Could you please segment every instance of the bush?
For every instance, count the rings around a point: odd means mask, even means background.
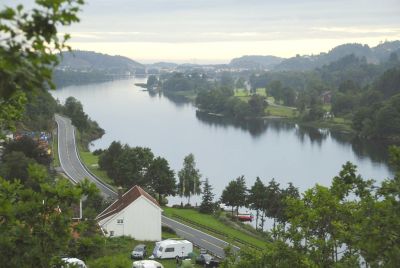
[[[92,154],[95,155],[100,155],[105,151],[102,149],[97,149],[93,151]]]
[[[167,226],[164,226],[163,224],[162,228],[162,232],[165,232],[176,235],[175,229],[174,231],[171,227]]]
[[[189,204],[185,204],[184,207],[184,208],[189,209],[194,209],[194,208],[191,204],[187,203]]]

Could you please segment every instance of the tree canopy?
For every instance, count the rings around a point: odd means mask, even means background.
[[[77,15],[84,0],[62,0],[58,1],[46,0],[40,1],[36,1],[36,5],[30,10],[26,10],[22,5],[17,5],[16,8],[8,7],[4,7],[0,12],[0,129],[4,130],[9,128],[13,129],[17,120],[21,119],[27,99],[26,92],[31,91],[43,90],[52,85],[51,81],[52,69],[58,63],[56,53],[68,48],[66,42],[69,38],[69,34],[59,37],[57,28],[60,26],[66,26],[79,21]]]

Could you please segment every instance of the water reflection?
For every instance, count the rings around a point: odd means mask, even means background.
[[[211,115],[200,111],[196,111],[196,118],[201,122],[209,126],[216,126],[225,128],[233,126],[234,128],[243,130],[244,131],[248,131],[252,137],[257,137],[261,135],[267,131],[268,127],[268,123],[262,120],[242,120],[231,118],[227,118],[219,116]]]
[[[260,137],[269,130],[278,133],[282,131],[284,132],[293,131],[300,142],[303,144],[307,142],[321,146],[326,139],[330,138],[339,144],[347,147],[350,144],[353,151],[360,160],[365,159],[370,159],[374,162],[383,164],[388,162],[388,147],[390,144],[380,141],[362,139],[346,133],[337,132],[333,132],[328,129],[320,129],[312,127],[300,125],[275,119],[253,120],[241,120],[212,115],[200,111],[196,111],[196,118],[203,123],[210,126],[216,126],[225,128],[232,127],[246,131],[254,138]]]

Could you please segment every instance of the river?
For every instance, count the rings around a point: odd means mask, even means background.
[[[273,178],[285,188],[290,181],[302,191],[317,184],[329,186],[332,178],[338,173],[345,162],[350,161],[358,166],[359,173],[365,178],[372,178],[379,182],[388,177],[392,177],[393,173],[387,165],[387,150],[385,145],[378,143],[351,139],[346,135],[317,129],[300,127],[296,125],[273,120],[243,123],[231,122],[225,119],[196,114],[196,109],[192,104],[167,98],[158,94],[152,95],[133,84],[145,82],[145,79],[136,78],[103,83],[66,87],[52,92],[53,96],[63,102],[68,96],[74,96],[83,104],[85,112],[107,132],[102,138],[93,142],[91,149],[106,148],[115,140],[134,146],[150,147],[154,154],[165,157],[176,172],[182,167],[183,158],[190,153],[194,154],[197,166],[202,175],[202,179],[208,178],[218,198],[228,182],[241,175],[245,176],[248,188],[252,185],[258,175],[266,183]]]

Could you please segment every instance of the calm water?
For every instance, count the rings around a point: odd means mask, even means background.
[[[252,185],[258,175],[265,183],[274,177],[282,186],[291,181],[302,191],[316,184],[329,185],[333,177],[338,173],[345,162],[350,161],[357,165],[360,174],[365,178],[374,178],[377,182],[393,175],[387,164],[386,146],[366,141],[353,141],[344,135],[331,133],[328,131],[299,127],[293,124],[282,123],[277,121],[253,122],[242,124],[200,114],[196,114],[196,108],[189,104],[157,95],[151,95],[133,84],[139,82],[145,82],[145,79],[133,79],[81,86],[70,86],[51,93],[62,102],[69,96],[73,96],[82,102],[85,112],[107,131],[103,138],[94,142],[91,149],[106,148],[115,140],[134,146],[150,147],[155,154],[166,158],[174,170],[178,171],[182,166],[183,158],[191,152],[195,155],[196,163],[204,178],[208,177],[218,197],[229,181],[241,175],[245,176],[248,186]]]

